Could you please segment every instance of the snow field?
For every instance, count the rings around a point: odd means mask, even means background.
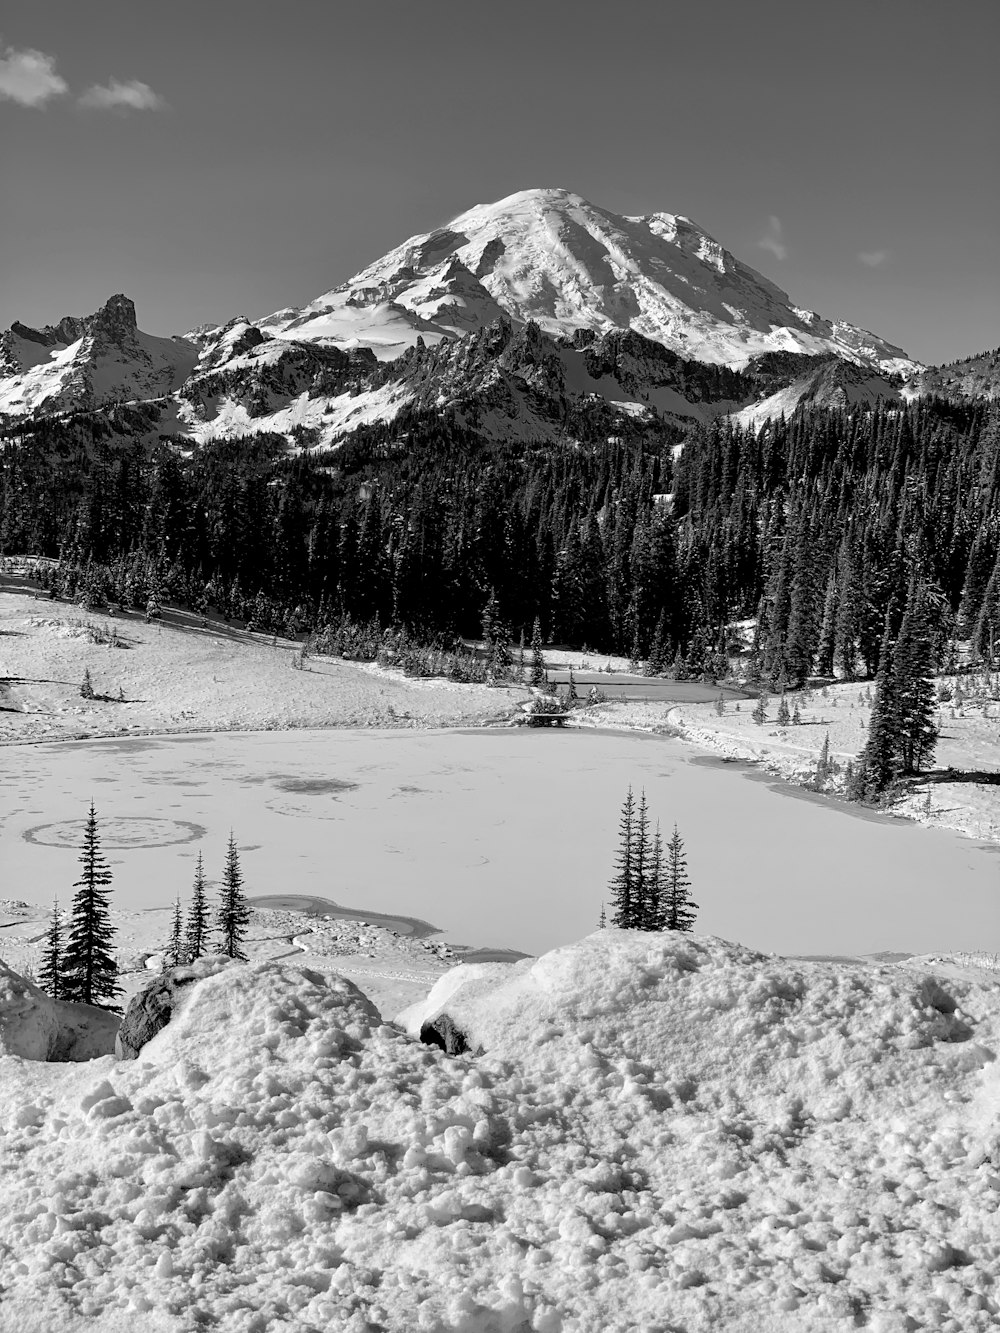
[[[290,668],[298,643],[249,635],[216,622],[205,628],[194,613],[168,611],[169,623],[146,624],[142,616],[88,612],[66,603],[53,603],[7,589],[0,601],[0,686],[0,741],[31,741],[171,731],[323,727],[415,727],[480,722],[506,714],[527,691],[510,692],[473,685],[379,677],[340,660],[311,656],[302,672]],[[112,701],[81,699],[79,689],[85,669],[90,671],[96,695],[109,695]],[[120,648],[107,641],[117,631]],[[116,702],[120,688],[128,702]]]
[[[618,728],[675,735],[727,758],[759,763],[765,770],[796,784],[812,780],[823,739],[829,732],[831,758],[842,765],[857,756],[866,743],[871,706],[863,696],[874,688],[871,682],[842,682],[828,686],[825,698],[819,691],[786,694],[790,710],[799,702],[803,723],[779,728],[774,720],[779,698],[770,695],[768,722],[759,727],[752,719],[754,700],[742,701],[739,713],[728,699],[724,715],[718,716],[712,703],[663,704],[613,701],[573,718],[571,725]],[[923,824],[960,831],[985,842],[1000,842],[1000,816],[994,774],[1000,772],[1000,706],[995,702],[964,703],[953,717],[950,704],[941,705],[936,718],[940,732],[934,763],[935,773],[894,809]],[[958,770],[953,781],[940,770]],[[973,780],[971,773],[981,773],[981,781]]]
[[[132,1063],[58,1066],[4,1058],[0,1193],[0,1313],[12,1328],[126,1327],[241,1330],[436,1330],[459,1333],[793,1330],[972,1333],[996,1327],[994,1280],[1000,1266],[996,1045],[1000,1035],[1000,993],[995,983],[936,979],[904,969],[789,963],[710,938],[604,931],[533,961],[455,968],[406,1020],[411,1029],[442,1005],[485,1053],[451,1058],[385,1023],[351,982],[286,963],[235,964],[197,985],[182,1012]]]

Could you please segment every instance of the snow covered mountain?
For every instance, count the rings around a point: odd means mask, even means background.
[[[534,189],[468,210],[429,234],[414,236],[349,280],[301,308],[281,310],[258,322],[260,328],[281,338],[333,340],[341,345],[370,347],[382,358],[394,357],[420,337],[427,343],[458,336],[491,323],[504,313],[516,323],[533,321],[554,337],[579,330],[631,329],[687,358],[711,364],[744,366],[750,358],[776,350],[837,357],[885,371],[910,373],[920,367],[905,352],[872,333],[795,306],[785,292],[731,254],[689,218],[664,213],[638,217],[619,216],[563,189]]]
[[[924,367],[875,334],[796,307],[778,287],[737,259],[688,219],[664,213],[622,218],[564,190],[530,190],[467,211],[442,228],[411,239],[309,305],[253,320],[240,316],[221,326],[201,326],[181,338],[155,338],[138,331],[132,301],[116,295],[95,315],[35,330],[17,322],[0,337],[0,417],[109,406],[126,400],[149,402],[140,431],[205,440],[275,431],[300,447],[330,446],[361,426],[395,421],[402,414],[451,415],[459,426],[490,439],[595,441],[737,414],[747,425],[806,404],[836,407],[897,397],[905,375],[910,393],[920,393]]]
[[[101,310],[88,317],[67,316],[57,323],[37,330],[16,321],[0,338],[0,414],[21,415],[37,410],[56,411],[72,408],[90,408],[112,400],[150,399],[174,391],[191,372],[197,359],[197,348],[186,339],[155,337],[138,331],[134,303],[121,293],[110,298]]]

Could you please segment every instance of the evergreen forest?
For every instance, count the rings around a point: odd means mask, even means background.
[[[981,399],[958,403],[932,398],[901,404],[800,411],[751,430],[724,418],[707,427],[637,426],[634,435],[589,443],[487,443],[453,417],[404,411],[395,421],[360,428],[337,449],[291,454],[283,437],[263,435],[202,445],[168,435],[149,445],[156,409],[139,406],[22,421],[8,428],[0,460],[0,554],[33,554],[60,562],[45,578],[52,592],[98,609],[110,603],[150,610],[166,600],[241,621],[260,632],[306,634],[339,623],[391,628],[432,644],[479,633],[487,602],[512,634],[530,637],[537,618],[547,640],[629,655],[653,671],[720,677],[727,674],[735,621],[757,623],[747,675],[772,688],[796,687],[812,675],[874,678],[910,607],[918,605],[931,669],[954,666],[957,640],[971,640],[974,656],[991,664],[1000,643],[1000,404]]]

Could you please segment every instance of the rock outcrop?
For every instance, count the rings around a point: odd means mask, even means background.
[[[134,1060],[146,1044],[170,1022],[172,1018],[188,1001],[196,983],[217,974],[234,963],[227,957],[214,955],[197,960],[193,963],[176,966],[157,976],[144,989],[133,996],[121,1021],[115,1041],[115,1055],[120,1060]]]

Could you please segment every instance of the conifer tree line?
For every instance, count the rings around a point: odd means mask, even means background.
[[[112,873],[100,849],[100,834],[97,814],[92,801],[85,825],[79,860],[82,866],[67,923],[55,899],[41,957],[37,984],[52,998],[115,1009],[122,989],[118,984],[118,963],[113,951],[115,931],[110,919],[110,897]],[[243,950],[251,912],[243,890],[243,876],[234,835],[230,832],[215,918],[216,944],[212,940],[212,915],[207,896],[202,854],[198,854],[190,903],[185,924],[179,895],[175,901],[169,937],[164,955],[164,966],[191,962],[213,951],[246,962]]]
[[[652,832],[644,789],[637,803],[630,785],[622,809],[619,827],[619,849],[609,890],[612,906],[611,924],[617,928],[651,931],[669,930],[687,932],[693,929],[698,904],[692,898],[683,841],[675,824],[670,838],[664,843],[658,822]],[[605,920],[605,912],[602,904],[601,925]]]
[[[60,559],[56,590],[95,607],[113,603],[154,614],[165,600],[230,616],[266,633],[349,633],[372,623],[422,640],[478,635],[487,605],[497,624],[530,641],[536,617],[547,640],[629,655],[659,672],[725,675],[729,624],[753,616],[759,621],[749,675],[776,692],[801,685],[809,674],[875,677],[889,614],[891,642],[898,637],[911,583],[921,589],[934,664],[946,666],[955,639],[969,639],[981,659],[1000,655],[1000,403],[925,399],[906,405],[857,406],[843,411],[809,409],[750,430],[725,419],[705,427],[648,429],[615,443],[593,441],[574,446],[485,442],[450,418],[410,412],[390,423],[364,427],[335,451],[289,457],[283,438],[264,436],[206,444],[185,458],[168,438],[150,450],[94,414],[22,423],[0,458],[0,554],[29,552]]]

